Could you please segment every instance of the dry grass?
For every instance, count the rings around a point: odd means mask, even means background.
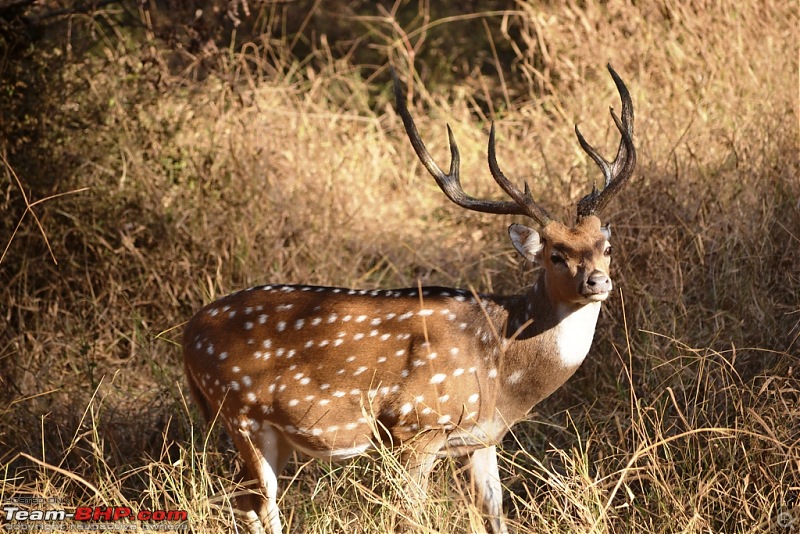
[[[608,211],[614,229],[616,294],[603,309],[593,350],[575,377],[508,435],[501,458],[510,522],[520,532],[780,532],[778,512],[796,507],[800,484],[798,353],[800,348],[800,181],[797,86],[797,5],[781,2],[696,1],[644,4],[519,3],[512,9],[446,18],[422,10],[418,17],[394,23],[389,8],[365,18],[336,20],[359,29],[349,57],[315,33],[301,58],[297,42],[279,32],[283,10],[268,6],[250,20],[276,32],[237,48],[208,45],[199,52],[182,52],[159,38],[157,13],[140,12],[146,30],[129,34],[111,18],[76,20],[96,30],[92,53],[71,55],[66,45],[37,49],[38,72],[51,76],[32,103],[22,89],[6,90],[3,110],[29,113],[0,145],[11,165],[4,170],[2,244],[11,243],[0,267],[2,301],[0,343],[0,503],[19,494],[61,498],[68,507],[94,504],[189,510],[194,532],[229,530],[233,452],[223,433],[206,434],[185,397],[177,342],[182,324],[205,301],[252,284],[276,281],[374,288],[429,284],[473,286],[482,291],[515,292],[532,277],[506,243],[504,220],[460,211],[448,203],[414,158],[390,101],[386,57],[407,74],[409,52],[423,35],[417,55],[440,64],[416,65],[415,102],[420,129],[434,155],[446,164],[445,121],[453,126],[462,153],[465,188],[483,196],[497,194],[485,170],[486,118],[498,120],[498,156],[508,176],[528,179],[537,197],[566,219],[598,173],[574,140],[573,123],[609,154],[617,139],[606,106],[619,105],[604,66],[610,60],[633,92],[640,166],[630,186]],[[402,471],[384,450],[383,461],[331,466],[298,459],[283,479],[283,507],[289,532],[384,532],[390,526]],[[417,519],[421,532],[470,532],[480,528],[479,514],[463,502],[456,464],[445,464],[435,482],[431,504]],[[58,262],[56,266],[30,213],[12,236],[26,205],[10,167],[14,167],[30,202],[85,187],[91,189],[33,206]],[[486,45],[468,63],[463,34],[470,23],[487,30]],[[380,55],[380,67],[358,61],[359,53]],[[454,70],[441,69],[452,55]]]

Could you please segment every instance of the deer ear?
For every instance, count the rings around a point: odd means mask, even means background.
[[[520,224],[511,224],[508,230],[512,242],[517,251],[524,257],[534,264],[537,260],[537,256],[542,249],[544,243],[538,232],[531,228]]]
[[[611,238],[611,224],[607,223],[605,226],[601,227],[601,232],[605,237],[608,240],[612,239]]]

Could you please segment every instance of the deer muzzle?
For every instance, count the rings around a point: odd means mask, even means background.
[[[581,295],[591,301],[601,301],[606,299],[612,289],[612,283],[607,273],[599,270],[595,270],[586,279],[581,290]]]

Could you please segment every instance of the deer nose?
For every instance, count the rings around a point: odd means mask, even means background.
[[[587,295],[607,293],[611,291],[612,287],[611,281],[607,274],[596,269],[588,278],[586,282],[585,291],[586,296]]]

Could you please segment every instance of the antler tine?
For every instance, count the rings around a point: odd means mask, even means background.
[[[601,213],[610,200],[619,192],[633,173],[636,162],[636,154],[633,142],[634,116],[632,101],[626,86],[620,77],[609,64],[607,67],[619,92],[622,105],[622,119],[618,117],[611,107],[610,112],[615,124],[621,135],[621,139],[614,162],[609,163],[584,139],[576,124],[575,132],[582,149],[591,157],[600,168],[605,178],[604,188],[600,193],[593,185],[592,192],[582,198],[578,204],[578,220],[584,217]]]
[[[527,182],[524,182],[524,192],[520,191],[502,172],[496,160],[495,133],[495,126],[493,122],[490,131],[488,150],[488,162],[491,174],[495,180],[506,193],[524,210],[524,214],[535,220],[540,226],[544,227],[552,220],[545,209],[539,206],[533,199]]]
[[[518,215],[530,215],[524,206],[515,201],[497,201],[477,199],[465,193],[460,183],[459,171],[460,167],[460,156],[454,136],[448,124],[447,128],[451,154],[451,161],[449,173],[445,174],[442,170],[433,160],[420,137],[412,117],[405,104],[405,99],[400,82],[393,68],[390,69],[393,79],[393,88],[398,112],[402,119],[408,137],[419,159],[448,198],[456,204],[467,209],[484,213]]]

